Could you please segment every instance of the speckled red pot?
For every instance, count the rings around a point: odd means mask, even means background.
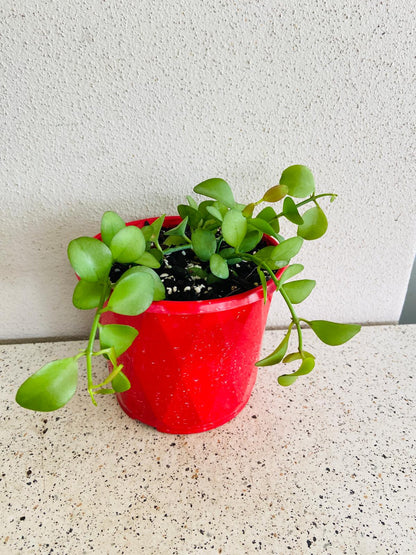
[[[258,359],[263,335],[274,288],[273,282],[269,280],[267,301],[265,305],[261,286],[247,292],[226,298],[202,301],[155,301],[145,313],[132,317],[107,312],[102,315],[102,323],[107,324],[113,323],[133,326],[139,333],[133,344],[118,360],[125,366],[123,370],[131,382],[131,390],[116,395],[120,406],[131,417],[156,428],[160,431],[175,434],[197,433],[217,427],[229,421],[243,409],[249,398],[257,376],[255,363]],[[180,217],[167,217],[164,224],[171,228],[179,223]],[[143,226],[145,219],[127,224]],[[269,243],[274,243],[274,239],[268,238]]]

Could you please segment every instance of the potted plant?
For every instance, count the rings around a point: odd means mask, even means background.
[[[314,369],[315,357],[303,346],[302,323],[311,328],[325,344],[338,345],[347,342],[360,330],[360,326],[300,318],[295,309],[313,290],[316,281],[308,279],[292,279],[304,270],[300,263],[290,264],[305,241],[318,239],[326,232],[328,222],[318,200],[327,196],[332,203],[336,195],[329,193],[316,194],[313,175],[307,167],[296,164],[284,170],[278,184],[268,189],[261,198],[248,204],[238,204],[229,185],[220,178],[209,179],[196,186],[193,191],[207,198],[199,202],[189,195],[186,204],[178,205],[178,216],[155,218],[126,223],[114,211],[105,212],[102,218],[100,236],[80,237],[68,243],[68,258],[78,278],[73,295],[73,305],[82,310],[96,310],[86,349],[70,357],[48,363],[25,381],[18,390],[16,400],[22,407],[39,411],[52,411],[63,407],[74,395],[77,385],[79,359],[85,356],[89,394],[95,406],[97,396],[115,393],[125,413],[165,432],[178,433],[198,432],[221,425],[237,414],[247,402],[256,378],[257,368],[268,365],[298,363],[295,371],[283,373],[278,379],[279,385],[288,386]],[[271,299],[274,292],[281,294],[291,314],[291,324],[274,351],[261,360],[257,360]],[[102,355],[109,360],[110,373],[98,383],[94,383],[92,365],[94,357]],[[280,223],[284,219],[296,225],[296,235],[286,239],[280,235]],[[297,348],[288,353],[292,336],[297,336]],[[99,348],[94,347],[98,333]],[[273,208],[281,201],[280,209]]]

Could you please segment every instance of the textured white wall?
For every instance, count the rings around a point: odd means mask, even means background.
[[[78,312],[70,305],[74,280],[66,255],[67,242],[76,236],[97,233],[101,212],[114,208],[127,220],[172,211],[195,184],[208,177],[221,176],[228,180],[242,201],[257,197],[267,187],[276,183],[282,169],[293,163],[306,163],[314,172],[319,190],[339,193],[339,199],[329,207],[330,229],[322,240],[307,245],[301,260],[306,266],[305,276],[318,279],[318,286],[299,314],[361,323],[398,321],[415,250],[415,163],[414,7],[403,0],[265,1],[190,0],[175,2],[158,0],[132,1],[77,0],[63,1],[2,0],[0,7],[1,129],[1,302],[0,339],[85,335],[91,314]],[[280,303],[275,300],[269,326],[283,325],[289,318]]]

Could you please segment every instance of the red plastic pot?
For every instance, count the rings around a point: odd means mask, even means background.
[[[118,402],[127,415],[166,433],[183,434],[202,432],[219,426],[229,421],[241,411],[248,401],[257,376],[257,369],[254,364],[258,360],[261,344],[274,287],[272,280],[268,282],[268,297],[265,305],[261,286],[247,292],[223,299],[200,301],[155,301],[145,313],[132,317],[107,312],[102,315],[102,323],[127,324],[137,329],[139,333],[133,344],[118,360],[125,366],[123,370],[131,382],[131,389],[117,396]],[[180,217],[167,217],[164,225],[172,227],[180,222]],[[142,228],[146,219],[128,223]],[[269,243],[274,245],[275,240],[267,237]]]

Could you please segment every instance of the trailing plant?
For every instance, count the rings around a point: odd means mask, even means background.
[[[79,279],[74,291],[72,300],[75,307],[82,310],[95,310],[88,342],[85,349],[73,356],[48,363],[25,381],[18,390],[16,400],[22,407],[39,411],[52,411],[62,407],[70,400],[76,391],[79,359],[85,356],[89,394],[93,403],[97,405],[96,396],[126,391],[131,386],[117,358],[128,349],[139,332],[129,325],[102,324],[99,317],[107,311],[129,316],[139,315],[147,310],[152,303],[165,299],[165,287],[156,271],[164,257],[178,250],[192,249],[198,259],[210,265],[208,273],[202,272],[208,281],[227,280],[237,264],[243,260],[255,263],[266,303],[268,280],[273,280],[277,292],[281,294],[290,312],[291,322],[282,340],[273,352],[255,364],[259,367],[297,362],[298,370],[279,376],[278,381],[281,386],[291,385],[300,377],[312,371],[315,365],[315,356],[304,349],[301,323],[305,324],[312,329],[320,340],[329,345],[340,345],[351,339],[360,329],[359,325],[335,323],[323,320],[308,320],[298,316],[294,306],[306,299],[315,287],[315,281],[308,279],[292,279],[305,269],[300,263],[290,263],[300,250],[305,240],[315,240],[323,236],[329,224],[319,201],[327,197],[332,203],[337,195],[330,193],[316,194],[313,175],[306,166],[294,165],[284,170],[278,184],[268,189],[261,198],[248,204],[237,203],[227,182],[220,178],[209,179],[194,187],[194,192],[209,198],[198,203],[192,196],[187,196],[187,203],[177,206],[182,222],[172,229],[164,230],[164,242],[160,240],[164,219],[164,215],[142,229],[125,223],[114,211],[104,212],[101,223],[101,238],[81,237],[69,242],[68,258]],[[106,378],[95,385],[93,380],[92,363],[96,356],[105,356],[112,364],[112,370]],[[296,225],[296,235],[286,239],[280,235],[280,224],[283,219]],[[265,234],[275,238],[279,244],[257,248]],[[297,335],[297,350],[288,353],[292,332]],[[94,346],[97,333],[99,340],[98,351]],[[126,269],[120,276],[119,267]],[[273,208],[280,202],[279,210]]]

